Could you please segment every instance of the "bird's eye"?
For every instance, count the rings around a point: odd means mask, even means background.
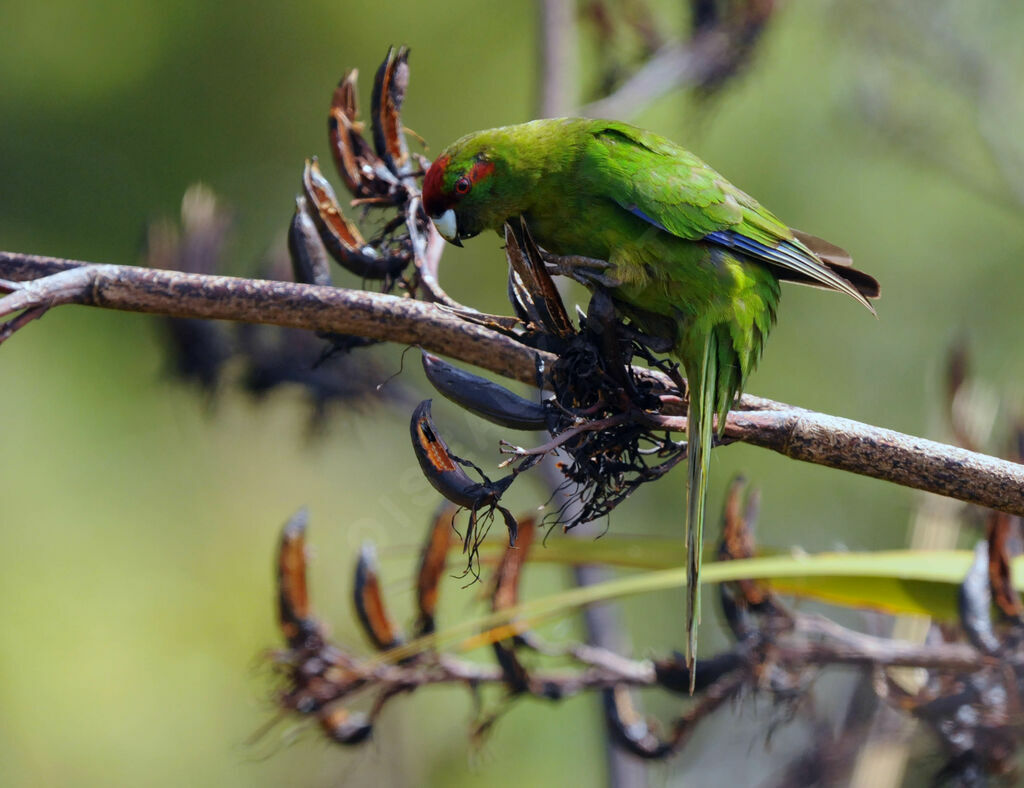
[[[470,180],[468,177],[462,176],[455,182],[454,189],[457,194],[464,195],[470,191],[472,185]]]

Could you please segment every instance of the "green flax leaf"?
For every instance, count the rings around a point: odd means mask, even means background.
[[[730,561],[718,561],[705,564],[701,582],[710,584],[742,579],[762,579],[780,592],[852,607],[870,608],[890,613],[913,613],[947,620],[956,614],[956,592],[973,558],[969,551],[933,551],[901,550],[860,553],[785,554]],[[685,568],[679,567],[651,570],[526,601],[515,607],[458,623],[378,656],[381,661],[397,660],[431,648],[452,648],[457,651],[468,651],[556,617],[564,616],[587,605],[644,593],[674,589],[685,586]],[[621,566],[663,565],[666,561],[678,559],[679,550],[657,540],[607,539],[592,542],[563,540],[531,554],[530,563],[542,562],[573,563],[595,562]],[[1024,556],[1013,561],[1014,584],[1019,588],[1024,587]]]

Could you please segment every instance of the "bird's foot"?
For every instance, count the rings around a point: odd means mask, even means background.
[[[622,284],[621,280],[602,272],[612,267],[612,263],[605,260],[577,255],[558,256],[545,251],[542,255],[549,274],[567,276],[585,285],[600,285],[606,287],[616,287]]]
[[[573,278],[580,283],[588,287],[597,286],[601,286],[607,288],[617,288],[623,284],[622,280],[610,275],[599,274],[595,272],[581,271],[573,275]]]
[[[599,286],[612,288],[622,285],[622,280],[603,272],[612,267],[612,263],[605,260],[575,255],[559,256],[544,252],[543,257],[549,274],[567,276],[588,287]]]

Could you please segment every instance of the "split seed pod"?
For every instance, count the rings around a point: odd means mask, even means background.
[[[454,533],[453,518],[459,510],[458,506],[446,500],[439,509],[433,520],[421,554],[419,570],[417,576],[417,601],[419,616],[416,635],[420,636],[434,632],[440,579],[446,565],[448,553],[453,541],[452,537]]]
[[[328,119],[328,131],[329,143],[337,171],[350,192],[357,197],[376,197],[388,195],[398,183],[397,177],[390,172],[363,136],[363,124],[358,121],[357,94],[357,70],[352,69],[339,83],[334,93]]]
[[[421,468],[431,485],[448,500],[462,507],[474,510],[496,502],[500,492],[495,486],[473,481],[460,464],[454,460],[446,442],[437,430],[431,415],[432,400],[428,399],[421,402],[414,412],[410,423],[413,446]]]
[[[393,172],[405,175],[409,170],[411,161],[402,125],[400,113],[408,85],[409,75],[408,59],[409,51],[406,47],[400,47],[397,51],[392,48],[376,74],[372,95],[372,120],[374,144],[377,153]]]
[[[470,510],[470,523],[467,529],[464,547],[468,551],[473,544],[477,512],[484,508],[497,509],[501,512],[510,536],[510,544],[516,544],[518,524],[512,513],[499,504],[500,497],[516,477],[514,473],[496,481],[475,482],[468,475],[450,451],[446,443],[437,430],[431,416],[431,400],[427,399],[421,402],[414,411],[410,423],[410,431],[415,454],[426,478],[437,491],[451,502]]]
[[[277,574],[278,584],[278,619],[283,634],[290,648],[305,648],[311,641],[323,639],[318,622],[311,616],[309,603],[306,568],[305,533],[308,521],[308,511],[303,507],[287,523],[283,529],[279,545]]]
[[[506,546],[496,571],[492,599],[492,608],[495,612],[515,606],[518,602],[518,588],[523,566],[526,562],[535,531],[535,521],[531,518],[526,518],[519,523],[518,539],[515,546]],[[506,684],[511,692],[515,693],[524,691],[528,688],[529,676],[527,670],[515,654],[515,638],[506,638],[493,644],[496,659],[504,674]]]
[[[395,647],[403,641],[402,635],[388,615],[383,599],[379,579],[376,551],[372,543],[365,543],[360,550],[356,568],[353,595],[354,604],[358,618],[368,638],[378,650],[385,651]]]
[[[407,256],[399,255],[381,257],[373,247],[367,245],[358,228],[342,214],[335,194],[330,184],[320,171],[317,160],[314,158],[306,161],[303,177],[303,186],[312,217],[324,245],[333,258],[347,270],[365,279],[384,279],[398,275],[410,260]]]

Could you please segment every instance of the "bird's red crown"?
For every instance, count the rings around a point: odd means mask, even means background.
[[[434,161],[424,177],[422,194],[424,207],[428,215],[433,217],[440,216],[455,200],[445,195],[443,189],[445,170],[449,161],[448,156],[442,156]]]
[[[423,204],[428,215],[432,217],[440,216],[471,191],[474,185],[492,174],[495,168],[494,162],[479,157],[468,172],[456,179],[447,192],[444,187],[446,172],[450,159],[447,155],[443,155],[434,161],[425,176],[423,183]]]

